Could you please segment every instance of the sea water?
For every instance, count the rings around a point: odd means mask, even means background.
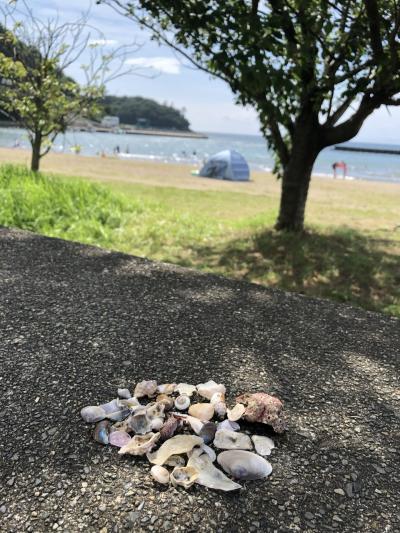
[[[234,149],[241,153],[248,161],[252,169],[270,171],[273,167],[273,155],[267,148],[265,140],[260,136],[231,134],[207,133],[208,139],[200,139],[142,135],[132,135],[121,133],[81,132],[70,131],[56,138],[52,150],[61,153],[74,153],[78,145],[82,155],[94,156],[105,155],[116,155],[120,158],[192,164],[196,169],[211,155],[224,149]],[[356,179],[373,180],[400,183],[400,155],[348,152],[335,150],[332,146],[321,152],[314,166],[314,174],[332,178],[332,164],[336,161],[344,161],[347,165],[347,179]],[[27,135],[23,130],[14,128],[0,128],[0,147],[30,148]],[[400,150],[400,146],[352,142],[349,146]],[[338,178],[342,175],[339,169]]]

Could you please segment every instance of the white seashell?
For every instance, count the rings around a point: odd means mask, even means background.
[[[167,469],[163,467],[158,465],[154,465],[151,469],[150,472],[154,480],[162,484],[169,484],[170,479],[170,475]]]
[[[150,397],[154,396],[157,390],[157,382],[154,380],[148,380],[150,381],[143,380],[143,381],[137,384],[134,391],[134,394],[133,394],[136,398],[140,398],[145,396]]]
[[[81,416],[86,423],[95,423],[104,419],[107,415],[106,411],[101,407],[99,406],[88,406],[83,408],[80,412]]]
[[[213,404],[215,413],[217,417],[221,419],[224,418],[227,412],[227,407],[225,402],[221,401]]]
[[[178,455],[173,455],[169,457],[169,458],[164,464],[168,466],[174,467],[179,466],[185,466],[186,461],[185,460],[184,458]]]
[[[230,450],[233,449],[252,450],[252,444],[249,436],[243,433],[236,432],[227,430],[220,430],[216,432],[214,441],[213,443],[215,447],[222,449],[226,449]]]
[[[181,420],[186,424],[189,424],[192,430],[198,435],[199,435],[204,424],[203,422],[202,422],[198,419],[192,416],[182,413],[177,412],[173,412],[170,414]]]
[[[263,456],[267,456],[271,454],[271,450],[275,447],[273,440],[268,437],[263,436],[253,435],[251,438],[254,444],[255,449],[258,454]]]
[[[130,416],[127,421],[127,425],[130,431],[132,431],[136,434],[140,435],[144,435],[152,431],[152,419],[149,419],[147,415],[145,410],[141,410]]]
[[[180,395],[185,394],[190,397],[191,397],[196,390],[196,387],[192,385],[184,383],[180,383],[175,387],[174,391],[179,393]]]
[[[210,400],[211,405],[212,404],[216,404],[220,402],[225,402],[225,393],[219,392],[215,392],[212,396]]]
[[[162,384],[157,386],[157,392],[161,394],[171,395],[174,391],[176,386],[176,383],[172,383],[170,384]]]
[[[164,418],[164,414],[165,404],[161,402],[157,402],[153,403],[154,402],[147,404],[146,408],[146,412],[147,416],[149,419],[158,418]]]
[[[188,452],[195,446],[202,444],[203,440],[199,437],[191,435],[177,435],[164,442],[160,448],[153,453],[147,455],[149,461],[154,464],[163,465],[168,459],[172,455],[177,455]]]
[[[240,426],[238,423],[230,421],[227,419],[217,424],[217,430],[226,429],[232,431],[238,431],[240,430]]]
[[[272,471],[272,467],[270,463],[266,461],[263,457],[251,452],[240,450],[231,450],[223,452],[218,455],[217,461],[226,472],[236,479],[251,480],[261,479],[270,475]]]
[[[240,419],[243,415],[244,414],[246,409],[244,405],[239,403],[238,402],[231,410],[229,409],[227,410],[228,420],[231,421],[236,421]]]
[[[117,393],[120,398],[127,399],[131,398],[131,394],[129,390],[130,389],[124,388],[118,388]]]
[[[199,473],[197,469],[192,466],[187,466],[185,467],[175,467],[170,476],[171,483],[175,486],[182,486],[186,489],[190,488],[194,483],[198,477]]]
[[[137,408],[143,407],[139,402],[137,398],[133,397],[125,399],[118,399],[118,405],[119,407],[128,408],[133,412],[133,411],[137,410]]]
[[[241,485],[232,481],[222,472],[213,465],[211,460],[207,453],[204,453],[200,455],[196,454],[192,454],[188,461],[188,466],[194,467],[199,473],[196,483],[214,489],[229,491],[240,489]]]
[[[144,455],[149,452],[155,446],[157,442],[160,437],[160,433],[149,433],[145,435],[135,435],[125,446],[121,447],[118,453],[121,454],[140,455]]]
[[[194,447],[191,451],[187,452],[187,454],[189,458],[193,456],[194,455],[198,457],[204,453],[206,453],[209,457],[213,463],[216,459],[216,454],[214,450],[210,447],[204,443],[202,445],[198,447]]]
[[[193,416],[203,421],[207,421],[211,420],[214,414],[214,407],[212,404],[208,403],[195,403],[197,404],[192,404],[189,409],[189,415]]]
[[[215,393],[221,393],[225,394],[226,393],[226,389],[224,385],[222,384],[217,384],[215,381],[211,380],[207,382],[197,385],[197,391],[199,395],[205,398],[210,400]]]
[[[153,420],[152,418],[150,425],[152,430],[157,431],[159,431],[162,427],[164,424],[164,419],[162,418],[154,418]]]
[[[176,398],[174,403],[175,407],[179,410],[185,410],[189,408],[190,404],[190,400],[189,396],[185,394],[181,394]]]

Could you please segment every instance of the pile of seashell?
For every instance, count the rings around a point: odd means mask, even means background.
[[[253,480],[265,478],[272,472],[271,464],[263,457],[269,455],[274,447],[273,440],[264,436],[254,435],[250,438],[246,433],[240,432],[239,420],[268,424],[279,434],[286,429],[282,412],[283,404],[278,398],[264,393],[244,394],[236,398],[236,403],[230,410],[225,403],[226,387],[211,380],[196,386],[184,383],[158,385],[155,380],[138,382],[132,395],[128,389],[118,389],[118,398],[102,405],[85,407],[81,411],[82,419],[88,423],[95,423],[94,438],[99,443],[119,447],[119,453],[146,457],[152,465],[151,474],[156,482],[189,488],[195,483],[214,489],[226,491],[240,489],[241,485],[233,481],[214,465],[215,460],[228,475],[237,480]],[[225,450],[217,456],[211,445],[218,450]],[[173,467],[171,474],[164,466]],[[151,400],[145,405],[138,400],[144,401]],[[195,394],[199,401],[193,401]],[[220,420],[213,423],[213,418]],[[161,441],[161,446],[154,451]],[[257,453],[252,453],[253,447]]]

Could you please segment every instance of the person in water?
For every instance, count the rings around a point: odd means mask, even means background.
[[[346,177],[347,171],[347,166],[345,162],[344,161],[341,161],[333,163],[332,167],[333,169],[333,178],[336,179],[337,175],[337,169],[342,169],[343,173],[343,179],[347,178]]]

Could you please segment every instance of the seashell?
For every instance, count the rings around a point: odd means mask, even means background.
[[[120,448],[126,445],[131,439],[130,435],[125,431],[118,430],[116,431],[112,431],[109,435],[109,444]]]
[[[132,432],[132,430],[129,426],[129,423],[130,417],[122,421],[116,423],[112,425],[110,432],[122,431],[127,433]]]
[[[273,427],[274,431],[278,433],[283,433],[286,429],[286,422],[282,412],[283,408],[283,403],[276,397],[263,393],[256,393],[252,394],[246,393],[236,398],[236,401],[244,404],[246,408],[244,415],[244,419],[249,422],[258,422],[267,424]]]
[[[176,383],[172,383],[170,384],[162,384],[157,386],[157,392],[160,392],[158,393],[163,394],[170,395],[174,393],[176,385]]]
[[[275,447],[273,440],[268,437],[263,436],[253,435],[251,438],[254,444],[255,449],[258,454],[263,456],[267,456],[271,454],[271,450]]]
[[[210,403],[214,405],[220,402],[225,402],[225,393],[219,392],[215,392],[212,396],[210,400]]]
[[[162,441],[164,441],[172,437],[176,431],[179,425],[179,422],[177,418],[173,416],[170,416],[164,423],[161,429],[160,430],[160,437]]]
[[[208,403],[195,403],[197,404],[192,404],[189,409],[189,415],[193,416],[198,419],[204,421],[210,421],[214,414],[214,407],[212,404]]]
[[[190,488],[194,483],[198,477],[199,473],[197,469],[192,466],[187,466],[185,467],[175,467],[170,476],[171,483],[175,486],[182,486],[186,489]]]
[[[227,411],[228,420],[234,422],[238,420],[242,417],[245,412],[246,409],[244,405],[240,403],[238,403],[230,410],[229,408]]]
[[[163,465],[168,459],[172,455],[177,455],[189,452],[195,445],[200,445],[203,441],[200,437],[189,435],[177,435],[164,442],[158,450],[153,453],[147,455],[150,462],[154,464]]]
[[[225,402],[221,401],[213,404],[215,413],[218,418],[223,419],[225,416],[227,412],[227,407]]]
[[[99,406],[88,406],[83,408],[80,412],[81,416],[86,423],[93,423],[98,422],[102,420],[106,417],[106,413],[104,409]]]
[[[147,416],[150,420],[154,418],[164,418],[164,412],[165,406],[163,403],[159,402],[151,402],[153,403],[149,403],[146,407],[146,412]]]
[[[119,399],[117,398],[118,399],[114,399],[109,402],[100,405],[100,406],[106,413],[108,415],[117,411],[123,410],[121,409],[123,408],[119,406]]]
[[[172,412],[171,414],[179,420],[181,420],[184,424],[189,425],[190,425],[191,428],[198,436],[204,423],[202,422],[198,419],[194,417],[187,414],[176,412]]]
[[[227,430],[220,430],[216,432],[214,441],[213,443],[215,447],[222,449],[237,449],[252,450],[252,444],[249,436],[243,433],[236,432]]]
[[[210,447],[203,443],[200,447],[196,447],[192,450],[189,452],[187,454],[189,458],[195,455],[198,457],[204,453],[206,453],[209,457],[212,463],[216,460],[216,454],[214,450]]]
[[[241,485],[230,480],[225,474],[215,467],[206,452],[200,455],[194,454],[189,458],[187,466],[193,466],[199,473],[196,483],[210,488],[226,491],[230,491],[240,489]]]
[[[199,395],[209,400],[210,400],[215,393],[221,393],[225,395],[226,391],[226,387],[222,384],[217,384],[215,381],[211,380],[207,382],[197,385],[197,391]]]
[[[215,434],[217,430],[217,425],[212,422],[208,422],[203,425],[199,434],[199,435],[203,440],[205,444],[209,444],[210,443],[214,440]]]
[[[143,435],[135,435],[127,444],[120,448],[118,454],[143,455],[151,451],[151,449],[155,446],[157,442],[160,437],[160,433],[150,433]]]
[[[217,424],[217,430],[226,429],[232,431],[239,431],[240,429],[240,425],[237,423],[227,419]]]
[[[175,387],[174,391],[177,392],[181,395],[185,394],[186,395],[190,397],[192,396],[195,391],[196,393],[196,387],[192,385],[184,383],[180,383]]]
[[[150,472],[154,480],[162,484],[169,484],[170,479],[170,475],[167,469],[163,467],[158,465],[154,465],[151,469]]]
[[[138,408],[143,407],[139,402],[137,398],[133,397],[126,399],[118,399],[118,407],[123,408],[127,408],[131,410],[131,412],[137,409]]]
[[[179,455],[173,455],[169,457],[169,458],[164,464],[172,467],[181,466],[185,466],[185,459]]]
[[[159,394],[156,398],[156,402],[158,403],[162,403],[164,406],[164,411],[170,410],[173,408],[174,404],[174,399],[166,394],[162,393],[164,394]]]
[[[110,424],[107,420],[103,420],[103,421],[98,422],[95,427],[93,435],[94,440],[100,443],[105,445],[109,444],[109,434]]]
[[[163,427],[164,423],[164,419],[162,418],[153,418],[150,423],[150,426],[153,431],[158,431]]]
[[[264,478],[270,475],[272,471],[272,465],[260,456],[251,452],[240,450],[231,450],[219,453],[217,460],[225,472],[226,472],[236,479],[251,480],[255,480]]]
[[[112,420],[110,421],[118,422],[122,421],[130,415],[130,410],[128,409],[122,409],[124,410],[119,410],[108,414],[106,415],[107,419]]]
[[[176,398],[174,403],[175,407],[179,410],[185,410],[189,408],[190,404],[190,397],[185,394],[181,394]]]
[[[152,424],[152,420],[149,420],[145,411],[142,411],[130,416],[128,420],[128,424],[129,430],[133,431],[136,434],[143,435],[150,432],[152,428],[151,429]]]
[[[134,392],[134,396],[137,398],[146,397],[144,396],[150,397],[154,396],[157,390],[157,382],[154,380],[150,380],[148,381],[144,380],[142,381],[136,385]]]
[[[125,399],[129,399],[131,398],[131,394],[129,390],[130,389],[124,388],[118,388],[117,393],[119,397]]]

